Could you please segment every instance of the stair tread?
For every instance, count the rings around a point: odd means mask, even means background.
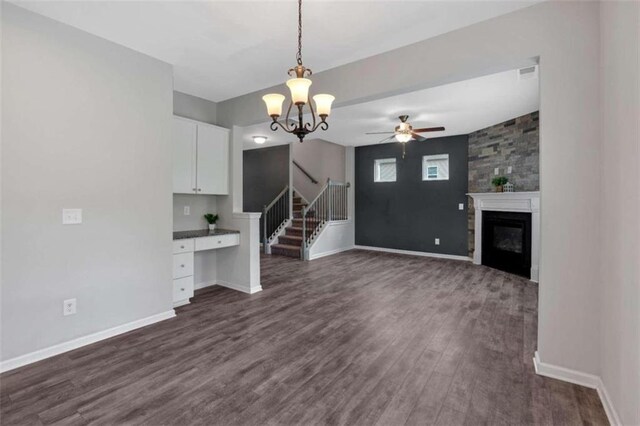
[[[291,245],[278,243],[276,244],[274,244],[270,247],[275,248],[294,250],[300,250],[300,246]]]
[[[302,241],[302,237],[301,236],[289,235],[282,235],[278,237],[280,238],[291,239],[298,240]]]

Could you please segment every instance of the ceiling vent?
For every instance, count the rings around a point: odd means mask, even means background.
[[[538,76],[538,65],[522,68],[518,70],[518,79],[521,80],[527,80],[536,79]]]

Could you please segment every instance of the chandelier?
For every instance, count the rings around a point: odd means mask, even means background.
[[[287,72],[292,78],[285,83],[290,88],[291,98],[284,122],[279,121],[285,96],[278,94],[268,94],[263,97],[269,115],[273,120],[270,126],[271,130],[276,131],[279,127],[286,132],[297,136],[300,142],[303,142],[304,137],[318,129],[327,130],[329,126],[326,120],[330,113],[332,103],[336,97],[328,94],[318,94],[312,97],[316,107],[316,111],[308,100],[310,87],[313,82],[308,78],[312,74],[311,70],[303,66],[302,59],[302,0],[298,0],[298,49],[296,57],[297,65]],[[304,105],[308,105],[311,116],[311,122],[304,122]],[[294,104],[296,108],[297,121],[290,119],[291,111]]]

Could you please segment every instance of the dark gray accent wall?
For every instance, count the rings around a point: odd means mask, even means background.
[[[282,190],[289,182],[289,145],[281,145],[266,148],[247,150],[243,151],[243,211],[248,212],[262,212],[263,206],[270,203]]]
[[[467,214],[466,210],[468,177],[468,139],[466,135],[430,139],[424,142],[409,142],[406,146],[406,157],[402,159],[402,146],[398,143],[393,143],[360,147],[355,148],[355,240],[357,245],[467,256]],[[449,153],[449,180],[439,181],[422,181],[422,156]],[[396,182],[374,183],[374,160],[396,157],[397,175]],[[458,203],[464,203],[465,210],[459,210]],[[440,245],[435,245],[434,238],[440,238]]]

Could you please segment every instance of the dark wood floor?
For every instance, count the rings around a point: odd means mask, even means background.
[[[236,425],[347,424],[352,425],[477,424],[607,424],[605,415],[596,391],[535,375],[531,359],[536,348],[537,286],[525,279],[465,262],[360,251],[353,251],[308,262],[273,256],[262,258],[262,292],[250,295],[216,287],[199,291],[192,304],[177,310],[179,317],[3,374],[0,378],[1,424],[207,424]]]

